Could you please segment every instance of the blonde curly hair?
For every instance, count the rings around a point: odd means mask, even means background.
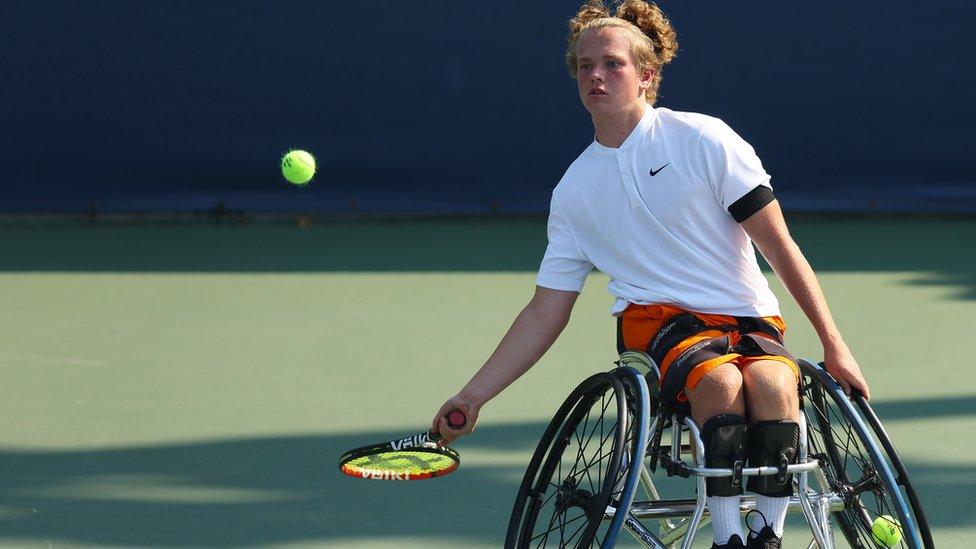
[[[653,106],[656,101],[662,76],[662,68],[676,56],[678,47],[677,36],[669,21],[655,3],[642,0],[624,0],[618,6],[615,13],[611,14],[609,9],[602,0],[589,0],[568,23],[570,31],[565,59],[571,76],[575,79],[578,71],[577,44],[582,34],[587,30],[603,28],[622,28],[631,45],[631,54],[639,71],[654,70],[654,77],[645,94],[646,102]]]

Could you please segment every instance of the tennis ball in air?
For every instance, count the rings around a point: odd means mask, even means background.
[[[899,543],[901,539],[901,527],[897,520],[888,515],[882,515],[875,519],[872,524],[872,534],[876,542],[886,547],[892,547]]]
[[[291,183],[299,185],[303,185],[309,182],[315,173],[316,165],[314,157],[304,150],[291,150],[281,159],[281,168],[283,176]]]

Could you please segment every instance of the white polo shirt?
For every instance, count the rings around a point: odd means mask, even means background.
[[[616,298],[611,313],[617,315],[630,304],[668,304],[699,312],[745,316],[779,315],[779,305],[758,265],[751,239],[729,213],[729,206],[759,185],[770,187],[769,177],[752,148],[721,120],[700,114],[647,107],[640,122],[619,148],[608,148],[595,141],[574,161],[552,193],[548,230],[549,243],[536,280],[544,288],[579,292],[593,267],[610,276],[608,291]]]

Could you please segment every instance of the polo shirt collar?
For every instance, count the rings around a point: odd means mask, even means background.
[[[656,109],[647,104],[641,118],[635,127],[621,145],[617,148],[606,147],[598,142],[594,136],[593,143],[597,152],[607,154],[612,154],[621,151],[628,150],[634,146],[648,130],[651,126],[656,116]]]

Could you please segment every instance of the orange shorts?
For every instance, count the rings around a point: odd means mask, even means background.
[[[623,349],[647,351],[650,344],[664,324],[675,315],[690,312],[700,319],[706,326],[717,326],[735,324],[736,320],[733,316],[725,315],[699,313],[672,306],[655,304],[647,305],[630,304],[619,319],[618,346]],[[768,360],[778,361],[790,367],[799,382],[800,376],[799,368],[791,358],[778,355],[745,356],[738,353],[729,353],[702,362],[694,366],[688,375],[684,385],[685,389],[694,389],[700,380],[710,371],[723,364],[731,363],[737,366],[740,371],[757,361]],[[729,335],[731,345],[735,345],[741,336],[738,332],[728,332],[717,329],[698,333],[683,340],[668,351],[658,366],[663,380],[672,362],[687,349],[704,340]],[[786,327],[784,320],[779,316],[770,316],[762,318],[773,325],[781,334],[785,333]],[[687,402],[687,397],[683,389],[676,398],[680,402]],[[757,333],[758,335],[772,339],[767,334]]]

